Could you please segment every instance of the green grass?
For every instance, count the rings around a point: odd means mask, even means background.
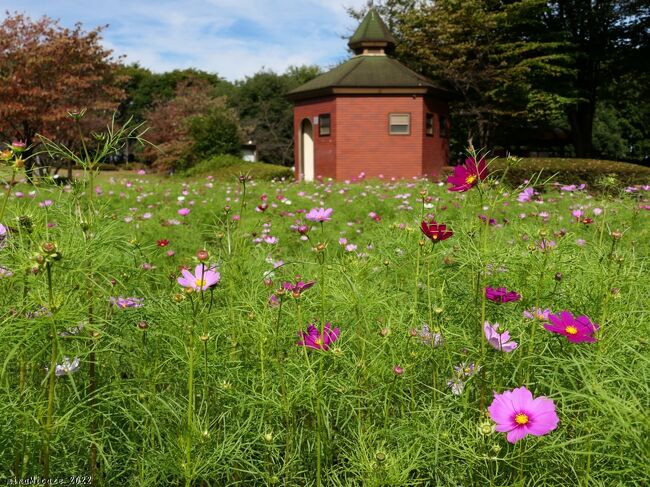
[[[14,273],[0,279],[0,400],[3,424],[0,434],[0,478],[43,476],[42,456],[49,432],[51,478],[95,474],[98,486],[316,485],[318,463],[322,486],[644,485],[649,477],[647,441],[650,435],[649,272],[650,229],[647,191],[594,196],[584,192],[556,192],[549,184],[541,202],[520,203],[493,184],[458,195],[425,181],[304,184],[253,180],[246,185],[245,197],[234,177],[223,181],[114,172],[98,176],[101,193],[90,200],[82,184],[72,188],[42,187],[16,186],[2,221],[12,232],[0,254],[0,266]],[[490,432],[486,410],[493,393],[522,386],[554,400],[561,423],[544,437],[528,437],[512,446],[502,433]],[[601,326],[598,343],[573,344],[544,330],[541,322],[523,319],[522,312],[535,306],[587,315]],[[205,248],[222,276],[214,292],[188,293],[176,283],[182,265],[194,270],[197,250]],[[328,353],[296,347],[298,331],[326,320],[342,331]],[[488,347],[481,331],[483,318],[507,328],[520,347],[509,355]],[[290,227],[305,218],[300,211],[322,206],[334,208],[332,221],[314,225],[306,242]],[[420,218],[430,212],[453,229],[453,237],[434,246],[419,231]],[[281,308],[268,306],[270,295],[297,276],[317,283],[298,299],[285,295]],[[50,366],[54,335],[56,361],[79,356],[79,371],[56,379],[52,397],[45,368]],[[478,363],[483,369],[467,381],[462,395],[453,395],[446,384],[461,361]],[[504,286],[522,293],[522,301],[497,305],[483,300],[483,286]],[[51,261],[51,288],[38,256],[48,257],[41,244],[54,241],[62,257]],[[444,336],[437,349],[423,343],[418,334],[424,322]],[[108,299],[119,296],[144,298],[143,308],[117,309]],[[571,211],[581,208],[594,223],[576,223]],[[542,237],[557,243],[548,253],[535,250]],[[279,239],[277,244],[254,243],[266,233]],[[432,197],[431,208],[422,208],[420,190]],[[479,213],[495,219],[498,225],[482,226]],[[81,323],[84,328],[76,335],[58,336]],[[338,242],[341,237],[358,248],[349,252]],[[176,213],[182,206],[192,210],[185,218]],[[46,198],[55,201],[50,208],[38,207]],[[264,213],[254,209],[265,200],[269,207]],[[618,229],[623,235],[619,241],[609,235]],[[313,251],[319,242],[327,245],[323,252]],[[397,364],[405,370],[399,377],[393,370]]]

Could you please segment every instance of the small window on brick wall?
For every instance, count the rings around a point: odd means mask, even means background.
[[[406,113],[394,113],[389,115],[389,135],[410,135],[410,114]]]
[[[330,114],[322,114],[318,116],[319,120],[319,136],[329,136],[331,133],[331,118]]]
[[[440,136],[444,138],[448,138],[449,134],[449,126],[448,121],[446,116],[440,115],[439,118],[440,132]]]
[[[433,136],[434,134],[434,114],[430,113],[426,113],[426,121],[425,132],[427,136]]]

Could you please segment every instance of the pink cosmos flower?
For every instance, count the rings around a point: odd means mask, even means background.
[[[548,331],[564,335],[570,343],[595,342],[596,338],[592,335],[599,329],[599,325],[592,323],[588,316],[582,315],[574,318],[573,314],[566,310],[556,314],[549,314],[548,319],[551,323],[544,324],[544,328]]]
[[[330,221],[333,210],[332,208],[324,209],[326,208],[314,208],[309,211],[305,216],[307,220],[315,222],[323,222]]]
[[[51,207],[53,205],[53,201],[48,199],[41,202],[39,204],[40,207],[43,208]]]
[[[126,297],[127,298],[121,297],[111,297],[109,300],[111,303],[121,309],[132,308],[139,308],[144,306],[144,298]]]
[[[529,320],[536,319],[540,321],[547,321],[551,312],[551,309],[543,309],[534,307],[529,310],[525,310],[523,313],[524,318],[531,319]]]
[[[510,339],[508,330],[501,333],[498,332],[499,323],[493,325],[486,321],[484,322],[484,334],[489,344],[497,350],[508,353],[513,351],[517,348],[518,344]]]
[[[187,216],[190,212],[191,210],[188,208],[182,208],[178,210],[177,213],[182,216]]]
[[[447,189],[450,191],[454,191],[463,192],[467,191],[478,184],[478,182],[484,180],[488,174],[487,167],[484,159],[481,159],[477,164],[474,158],[469,157],[465,161],[465,166],[456,166],[454,169],[454,175],[447,177],[447,183],[453,185]]]
[[[519,202],[529,202],[536,193],[534,189],[531,187],[527,187],[529,188],[526,188],[519,194],[518,199]]]
[[[177,279],[178,284],[184,287],[197,291],[204,291],[218,284],[221,278],[220,273],[215,270],[215,267],[203,264],[198,264],[193,275],[189,270],[185,269],[182,270],[182,276]]]
[[[495,289],[491,287],[485,287],[485,295],[487,299],[491,301],[499,304],[513,301],[517,301],[521,299],[521,295],[514,291],[509,291],[504,287],[500,287]]]
[[[543,397],[533,398],[532,394],[525,386],[513,390],[505,391],[501,394],[494,394],[494,399],[488,409],[491,419],[497,423],[495,431],[507,433],[507,441],[514,444],[528,435],[539,436],[545,435],[556,428],[559,421],[553,400]]]
[[[312,324],[308,325],[307,332],[301,331],[299,333],[299,337],[301,340],[297,342],[297,346],[303,346],[318,350],[328,351],[330,344],[334,342],[338,339],[340,332],[340,328],[331,329],[331,325],[328,321],[324,326],[323,333],[321,334],[316,326]]]
[[[584,213],[581,209],[577,209],[572,211],[572,215],[576,220],[580,221]]]

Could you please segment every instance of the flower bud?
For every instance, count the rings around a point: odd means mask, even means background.
[[[563,274],[561,272],[557,272],[554,277],[555,281],[559,282],[562,281],[563,277]]]
[[[146,321],[143,320],[138,323],[138,328],[142,330],[144,330],[148,329],[149,325]]]
[[[209,254],[206,249],[202,249],[198,251],[197,251],[196,255],[197,259],[201,262],[204,262],[209,260]]]
[[[612,231],[610,234],[610,235],[614,240],[618,240],[622,238],[622,232],[618,231]]]
[[[200,340],[204,343],[208,342],[209,340],[209,334],[205,334],[200,336]]]
[[[27,147],[25,142],[16,140],[14,141],[13,141],[10,148],[15,153],[20,153],[25,151]]]
[[[398,365],[396,365],[395,367],[394,365],[393,372],[396,374],[394,375],[400,376],[404,373],[404,369]]]
[[[44,242],[41,246],[41,248],[44,252],[48,254],[52,254],[56,252],[56,244],[52,242]]]
[[[381,329],[380,334],[381,337],[385,337],[389,335],[390,333],[390,328],[386,327],[385,327]]]

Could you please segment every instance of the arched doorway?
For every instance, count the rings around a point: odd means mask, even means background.
[[[301,176],[304,181],[314,181],[314,153],[313,130],[311,122],[307,119],[304,119],[301,124],[300,137],[301,144],[300,165],[300,172]]]

